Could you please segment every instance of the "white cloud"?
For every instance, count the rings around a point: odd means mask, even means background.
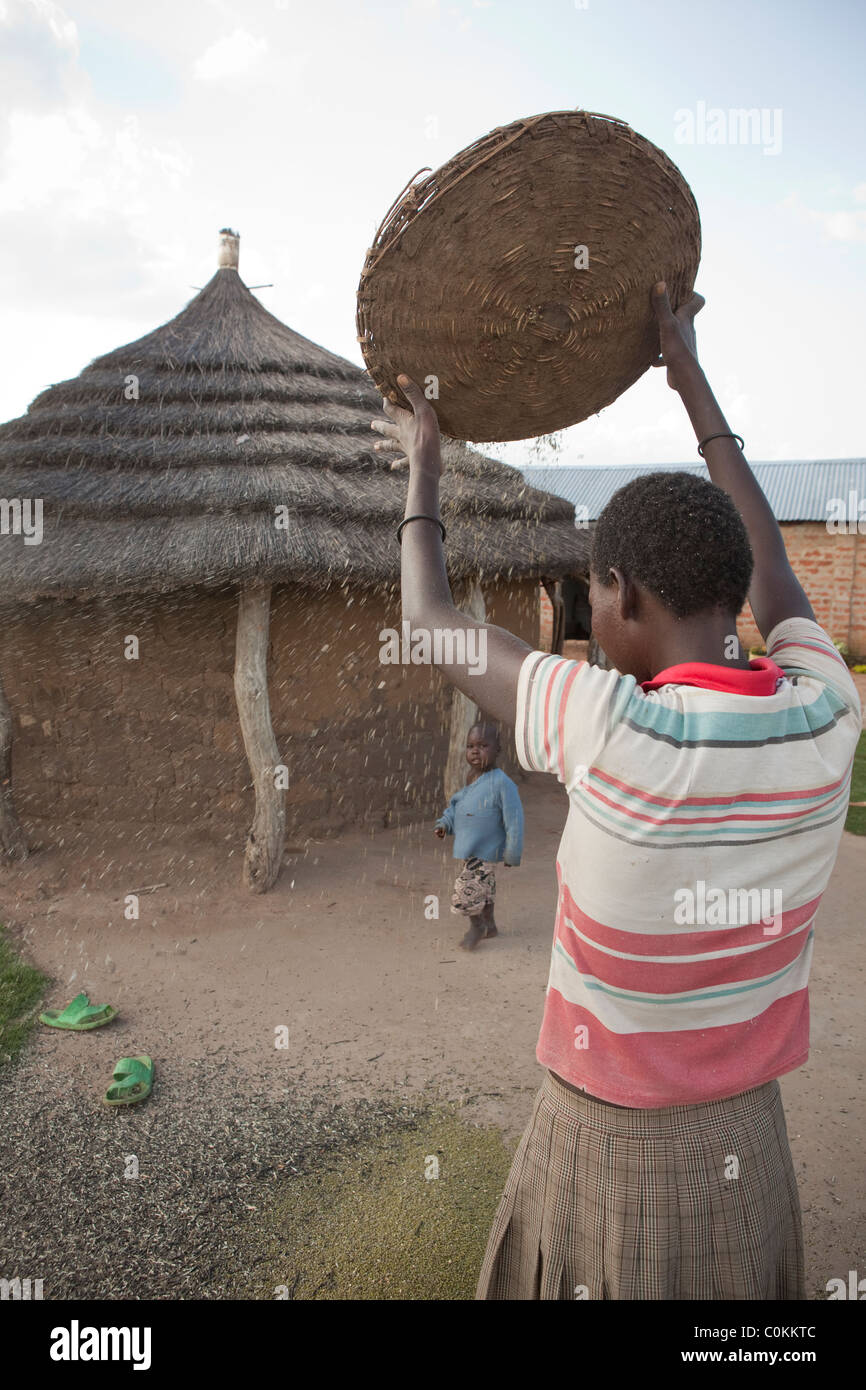
[[[830,239],[846,242],[861,242],[866,241],[866,210],[857,210],[849,212],[843,211],[823,214],[819,213],[812,213],[815,220],[822,224],[827,235]]]
[[[723,379],[719,398],[725,402],[725,413],[728,418],[735,419],[740,426],[749,427],[753,420],[752,398],[743,388],[737,376],[728,372]],[[743,433],[742,428],[739,433]]]
[[[35,11],[37,16],[49,29],[58,44],[77,53],[78,47],[78,34],[76,24],[54,0],[26,0],[26,4]]]
[[[811,208],[801,203],[797,194],[790,196],[784,200],[784,206],[790,208],[801,217],[821,227],[826,238],[830,240],[848,243],[866,242],[866,208],[838,209],[823,210]],[[866,182],[855,186],[852,190],[852,201],[856,203],[866,202]]]
[[[78,34],[76,24],[54,0],[0,0],[0,23],[14,28],[29,27],[35,19],[38,26],[48,29],[57,43],[77,53],[78,47]]]
[[[159,189],[176,188],[191,166],[180,145],[160,149],[143,139],[137,117],[129,117],[118,127],[100,123],[80,105],[46,114],[19,110],[10,113],[0,192],[0,214],[10,214],[50,205],[59,224],[65,218],[78,223],[98,215],[122,208],[121,221],[138,215],[148,203],[141,198],[146,190],[154,195]]]
[[[27,207],[52,203],[59,192],[75,190],[78,209],[85,212],[93,199],[102,202],[105,196],[100,189],[102,173],[97,162],[93,177],[88,177],[86,167],[90,156],[106,144],[106,140],[95,120],[82,108],[71,108],[64,112],[38,113],[22,110],[12,111],[8,124],[8,140],[4,153],[4,176],[0,185],[0,213],[18,212]]]
[[[238,27],[232,34],[215,41],[195,62],[193,72],[196,79],[206,81],[218,81],[244,74],[257,63],[268,49],[268,42],[264,39],[255,37],[245,30]]]
[[[21,107],[48,109],[59,103],[68,103],[77,96],[81,86],[76,70],[78,55],[78,37],[76,25],[53,0],[0,0],[0,90],[3,114]]]

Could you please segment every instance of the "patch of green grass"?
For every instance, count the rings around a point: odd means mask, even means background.
[[[348,1153],[329,1157],[329,1167],[288,1179],[245,1233],[256,1270],[255,1287],[235,1291],[240,1298],[315,1300],[473,1300],[489,1233],[513,1157],[498,1129],[474,1127],[450,1109],[423,1112],[413,1130],[393,1131]]]
[[[855,754],[852,777],[850,798],[853,802],[866,801],[866,730],[860,736]],[[853,806],[849,808],[844,828],[853,834],[866,835],[866,806]]]
[[[2,925],[0,925],[0,1066],[18,1056],[34,1021],[48,981],[41,973],[21,960],[9,943]]]

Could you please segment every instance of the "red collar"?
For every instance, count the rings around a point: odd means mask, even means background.
[[[644,691],[654,690],[669,684],[688,685],[722,692],[756,696],[766,696],[775,694],[778,681],[784,677],[784,673],[770,658],[760,657],[750,661],[748,670],[732,668],[714,664],[697,662],[682,663],[666,669],[656,675],[652,680],[640,684]]]

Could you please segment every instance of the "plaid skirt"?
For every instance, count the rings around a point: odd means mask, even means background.
[[[719,1101],[660,1109],[620,1109],[574,1093],[548,1072],[514,1159],[490,1235],[476,1294],[478,1300],[801,1300],[806,1297],[800,1207],[778,1081]]]
[[[474,916],[480,914],[486,906],[494,904],[496,888],[495,871],[497,864],[493,861],[483,861],[476,857],[471,857],[466,860],[455,882],[451,902],[451,913],[459,915]]]

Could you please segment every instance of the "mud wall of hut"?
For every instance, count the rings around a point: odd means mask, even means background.
[[[185,835],[237,844],[252,817],[253,799],[234,700],[233,676],[236,594],[189,592],[155,602],[138,599],[45,602],[3,613],[0,672],[15,724],[13,779],[17,809],[33,845],[78,833],[82,838],[152,843]],[[360,826],[383,827],[440,812],[442,776],[448,741],[452,689],[429,667],[381,665],[379,633],[384,628],[400,629],[399,607],[380,596],[336,590],[324,596],[282,585],[273,592],[270,660],[271,711],[278,747],[289,772],[287,798],[287,844]],[[528,581],[486,593],[490,620],[538,644],[538,586]],[[509,736],[503,767],[520,778]]]

